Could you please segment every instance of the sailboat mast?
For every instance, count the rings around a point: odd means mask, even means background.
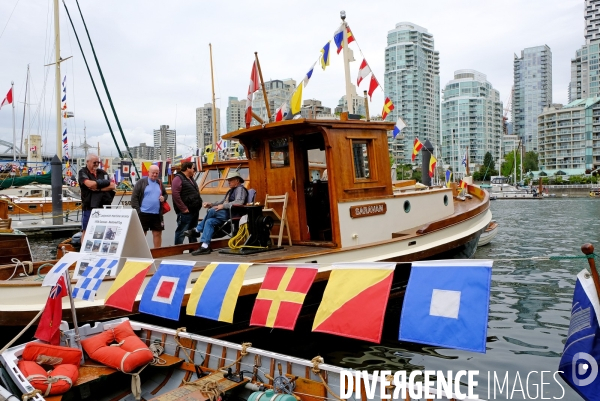
[[[13,132],[13,161],[16,161],[16,138],[15,119],[15,104],[14,97],[15,99],[14,85],[14,81],[11,81],[11,86],[12,106],[12,112]]]
[[[348,107],[348,114],[354,114],[353,100],[353,96],[354,88],[351,81],[349,64],[351,55],[348,46],[348,27],[346,21],[345,23],[346,14],[344,10],[340,11],[340,16],[342,20],[343,28],[343,49],[344,69],[345,73],[346,93],[346,99]]]
[[[56,117],[56,154],[62,162],[62,128],[61,105],[60,74],[61,76],[60,67],[60,38],[59,15],[59,0],[54,0],[54,17],[55,39],[55,83]]]
[[[24,128],[26,113],[27,103],[28,85],[30,68],[29,70],[29,65],[28,63],[27,72],[26,82],[25,93],[25,97],[23,114],[22,125],[22,130],[20,142],[20,147],[21,153],[20,151],[19,159],[21,159],[21,155],[23,154],[23,144]],[[27,150],[27,155],[29,155],[29,150]],[[29,140],[28,143],[29,145]]]
[[[217,149],[217,139],[218,137],[217,132],[216,109],[215,93],[214,86],[214,75],[213,71],[212,52],[212,46],[209,42],[210,58],[211,75],[212,93],[212,108],[213,130],[213,144],[212,149],[214,153],[214,160],[217,161],[219,160],[219,157]]]

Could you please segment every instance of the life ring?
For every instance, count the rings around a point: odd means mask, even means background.
[[[26,345],[22,354],[22,358],[18,363],[18,368],[23,374],[33,387],[43,392],[43,396],[58,395],[67,392],[78,379],[78,370],[82,355],[80,349],[52,345],[33,342]],[[52,366],[52,369],[47,371],[42,365],[47,366]]]
[[[129,321],[125,321],[118,326],[86,339],[81,342],[84,349],[90,358],[125,373],[129,373],[141,366],[148,364],[154,359],[154,355],[147,345],[134,333]]]

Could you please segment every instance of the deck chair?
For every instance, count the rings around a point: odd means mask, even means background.
[[[11,224],[12,220],[11,218],[3,219],[0,218],[0,231],[3,232],[12,232]]]
[[[271,234],[270,238],[278,238],[277,246],[280,247],[284,236],[284,229],[288,230],[286,238],[288,239],[289,246],[292,246],[292,243],[287,215],[288,194],[286,191],[285,195],[272,196],[266,195],[264,207],[262,211],[264,216],[270,216],[273,220],[275,225],[279,225],[279,234]],[[274,206],[272,205],[282,203],[281,214],[272,207]]]
[[[241,216],[233,217],[233,208],[229,208],[229,219],[216,227],[212,238],[234,237],[237,233],[239,228],[239,221]],[[256,194],[256,189],[248,189],[248,194],[246,202],[248,204],[253,204]]]

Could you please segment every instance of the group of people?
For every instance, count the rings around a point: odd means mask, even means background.
[[[244,205],[248,198],[248,192],[243,185],[244,180],[237,171],[228,176],[229,189],[222,201],[212,203],[208,202],[203,203],[198,186],[193,178],[196,168],[192,162],[183,162],[180,169],[174,176],[171,186],[174,210],[177,217],[177,224],[174,241],[175,245],[182,244],[187,236],[190,243],[195,242],[200,237],[200,248],[191,254],[198,255],[211,253],[210,242],[217,227],[229,219],[232,205]],[[162,245],[162,233],[164,229],[164,221],[162,203],[167,201],[168,195],[159,177],[159,167],[153,164],[149,169],[149,174],[136,182],[131,197],[131,207],[136,210],[145,235],[148,231],[152,231],[153,245],[156,249]],[[81,190],[83,217],[82,222],[83,236],[88,224],[92,209],[111,204],[115,194],[115,182],[110,180],[108,173],[99,168],[99,157],[94,154],[89,154],[86,159],[86,166],[80,169],[78,179]],[[199,214],[202,207],[209,209],[204,219],[199,222]]]

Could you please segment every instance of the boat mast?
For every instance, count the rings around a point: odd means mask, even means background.
[[[27,102],[27,96],[29,87],[28,83],[29,79],[30,68],[28,63],[27,72],[26,82],[25,95],[24,108],[23,113],[22,126],[22,130],[20,142],[20,150],[19,161],[21,158],[22,153],[23,155],[23,142],[24,128],[26,112],[26,109],[28,105]],[[29,150],[27,150],[27,155],[29,155]],[[28,141],[28,146],[29,144],[29,139]],[[29,157],[25,158],[28,159]]]
[[[54,0],[54,17],[55,39],[55,89],[56,111],[56,154],[62,162],[62,132],[61,130],[62,126],[61,107],[60,74],[61,76],[60,67],[60,38],[59,15],[59,0]]]
[[[16,141],[15,120],[15,104],[14,97],[15,99],[14,90],[14,81],[11,81],[11,90],[12,102],[11,100],[12,106],[12,112],[13,132],[13,161],[16,161]]]
[[[346,91],[346,99],[348,107],[348,114],[354,114],[353,101],[353,93],[355,92],[353,84],[351,83],[349,63],[350,61],[354,61],[352,54],[348,47],[348,39],[347,32],[348,26],[345,21],[346,17],[346,14],[344,10],[340,11],[340,16],[342,20],[343,28],[343,54],[345,75]],[[349,59],[352,57],[352,60]]]
[[[217,133],[216,110],[215,92],[214,87],[214,78],[212,58],[212,46],[209,42],[210,58],[211,75],[212,93],[212,106],[213,128],[213,144],[212,149],[214,153],[214,161],[218,161],[219,159],[217,148],[217,140],[218,136]]]
[[[516,188],[517,180],[517,160],[516,162],[517,156],[517,152],[519,145],[520,147],[520,142],[519,140],[519,144],[514,150],[514,184]]]

